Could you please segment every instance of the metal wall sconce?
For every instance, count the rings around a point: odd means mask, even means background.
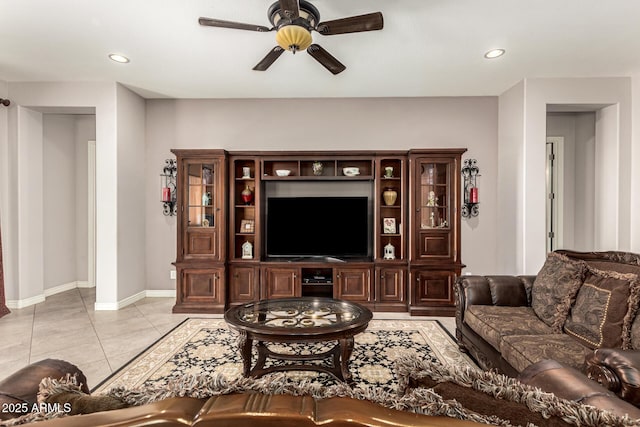
[[[163,214],[166,216],[173,216],[177,214],[177,196],[176,192],[177,164],[175,159],[166,159],[162,174],[160,174],[161,184],[161,200],[163,204]]]
[[[463,202],[461,212],[462,217],[469,218],[478,216],[479,212],[479,201],[478,196],[477,177],[480,176],[476,159],[466,159],[462,168],[461,171],[463,178],[464,191],[463,192]]]

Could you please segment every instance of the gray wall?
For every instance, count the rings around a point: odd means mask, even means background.
[[[496,97],[452,97],[447,98],[293,99],[247,100],[146,100],[146,183],[147,187],[146,244],[147,289],[173,289],[176,283],[168,279],[171,262],[175,261],[176,230],[175,217],[164,217],[161,212],[159,175],[166,158],[172,157],[170,148],[221,148],[229,150],[407,150],[413,148],[434,148],[467,147],[464,158],[476,158],[481,171],[480,186],[480,217],[462,221],[462,261],[468,266],[464,271],[479,274],[496,272],[496,220],[498,101]]]

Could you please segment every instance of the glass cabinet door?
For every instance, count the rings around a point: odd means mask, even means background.
[[[450,228],[451,224],[450,188],[449,181],[451,162],[421,162],[419,172],[419,193],[417,202],[418,218],[419,224],[421,229],[437,229],[446,230]]]
[[[215,227],[216,223],[216,192],[218,189],[214,185],[217,169],[213,163],[190,163],[187,167],[187,187],[188,191],[187,206],[187,227]]]

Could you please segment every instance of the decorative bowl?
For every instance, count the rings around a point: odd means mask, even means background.
[[[275,170],[277,176],[278,176],[282,177],[289,176],[291,172],[292,171],[288,170],[278,169],[280,170]]]
[[[356,176],[360,174],[359,168],[357,167],[347,167],[343,168],[343,174],[346,176]]]

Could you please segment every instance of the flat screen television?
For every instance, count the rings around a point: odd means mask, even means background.
[[[267,199],[265,249],[266,256],[270,258],[293,258],[322,257],[343,259],[371,257],[371,229],[368,197],[271,197]]]

